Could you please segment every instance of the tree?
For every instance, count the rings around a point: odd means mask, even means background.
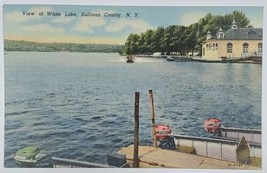
[[[164,45],[164,49],[167,53],[167,55],[171,55],[169,54],[173,51],[174,47],[175,41],[173,38],[173,36],[175,29],[176,26],[174,25],[172,25],[170,26],[165,29],[164,36],[164,42],[163,40],[164,44],[163,42]]]
[[[233,13],[229,15],[231,17],[228,17],[229,22],[228,20],[229,24],[231,20],[231,23],[234,19],[238,27],[246,27],[250,24],[250,20],[246,17],[245,13],[237,11],[234,11]]]
[[[138,44],[139,36],[136,34],[130,34],[127,39],[125,45],[125,53],[129,55],[138,53]]]
[[[152,54],[153,52],[153,48],[155,44],[154,39],[154,34],[153,30],[149,29],[151,30],[147,30],[145,34],[145,40],[146,50],[146,54]]]
[[[224,16],[208,14],[197,22],[192,24],[188,27],[176,25],[171,25],[165,28],[159,27],[155,30],[150,29],[145,32],[140,34],[140,36],[135,34],[130,34],[126,41],[125,46],[125,52],[128,54],[136,53],[149,54],[160,51],[162,54],[166,52],[168,55],[172,53],[179,53],[183,55],[188,54],[189,50],[193,53],[197,49],[201,54],[201,45],[206,38],[207,32],[210,31],[212,35],[216,35],[216,34],[221,27],[225,31],[231,28],[231,26],[234,19],[239,27],[253,27],[243,12],[233,11],[233,13],[224,15]]]
[[[196,47],[197,49],[197,40],[199,33],[199,28],[198,23],[193,23],[195,24],[191,24],[186,30],[186,53],[187,55],[190,50],[192,52],[192,56],[195,50]]]
[[[165,31],[163,27],[158,27],[156,31],[154,31],[154,39],[153,52],[161,52],[161,54],[164,54],[164,31]]]

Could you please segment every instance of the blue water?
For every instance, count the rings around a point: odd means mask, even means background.
[[[219,117],[225,127],[253,128],[261,129],[261,82],[262,66],[257,64],[233,64],[186,62],[168,62],[163,59],[139,58],[132,64],[127,64],[125,58],[115,54],[85,53],[49,53],[27,52],[8,52],[5,56],[5,149],[4,163],[5,167],[18,167],[13,158],[14,153],[23,146],[34,144],[38,145],[47,156],[36,167],[49,167],[51,162],[51,156],[68,158],[107,164],[107,154],[119,148],[133,143],[134,115],[134,92],[140,92],[140,144],[145,145],[151,145],[150,116],[148,90],[153,89],[156,118],[156,122],[169,124],[174,133],[198,136],[206,136],[203,127],[203,121],[210,117]]]

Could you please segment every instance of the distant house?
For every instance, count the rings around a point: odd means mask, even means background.
[[[225,32],[220,28],[216,35],[217,36],[212,36],[210,32],[208,31],[206,39],[202,45],[202,58],[206,60],[219,61],[225,59],[234,59],[250,57],[262,57],[262,28],[238,28],[235,21],[233,21],[231,28]]]

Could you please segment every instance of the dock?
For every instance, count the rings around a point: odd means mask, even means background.
[[[140,168],[179,168],[202,169],[245,169],[256,170],[260,169],[260,168],[247,165],[243,165],[236,162],[212,158],[190,154],[180,152],[173,150],[168,150],[146,146],[139,146],[139,164]],[[133,163],[133,159],[134,145],[131,145],[120,149],[116,152],[120,154],[126,155],[126,160],[130,167]]]

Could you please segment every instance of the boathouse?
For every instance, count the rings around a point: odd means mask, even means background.
[[[202,45],[202,59],[208,60],[215,61],[227,60],[253,57],[257,57],[262,58],[262,28],[238,28],[235,19],[232,23],[231,28],[225,32],[220,28],[215,36],[212,35],[210,31],[207,32],[207,36],[205,40]]]

